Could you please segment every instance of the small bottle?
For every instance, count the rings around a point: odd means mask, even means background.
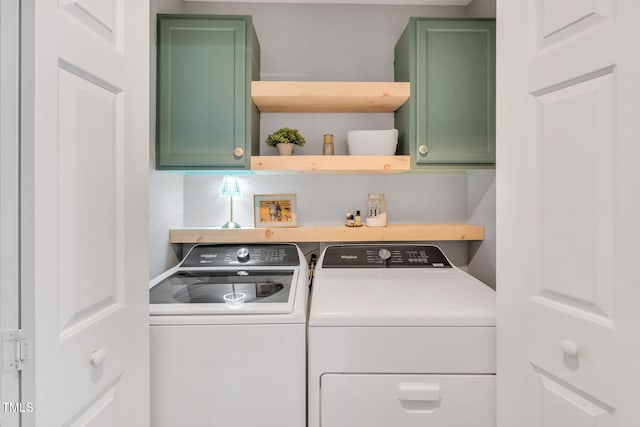
[[[348,227],[353,227],[354,225],[354,218],[352,213],[348,212],[346,215],[346,221],[345,225]]]
[[[358,227],[362,226],[362,224],[361,215],[359,210],[356,211],[355,222],[355,226]]]
[[[334,154],[333,135],[331,134],[325,134],[323,138],[323,155],[332,155]]]

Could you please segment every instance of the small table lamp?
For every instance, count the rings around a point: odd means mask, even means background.
[[[233,196],[241,196],[238,179],[236,176],[224,176],[222,184],[220,191],[220,197],[230,197],[230,220],[225,223],[221,228],[241,228],[240,224],[233,221]]]

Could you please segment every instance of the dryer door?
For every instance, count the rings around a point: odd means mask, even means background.
[[[494,427],[496,423],[495,416],[495,375],[406,375],[384,374],[324,374],[321,380],[321,427],[348,427],[357,426],[380,427],[421,427],[425,426],[436,427]]]

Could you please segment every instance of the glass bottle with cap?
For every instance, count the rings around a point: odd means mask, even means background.
[[[368,195],[367,208],[365,224],[370,227],[384,227],[388,225],[387,208],[387,203],[384,194],[378,193],[372,193]]]
[[[334,154],[333,135],[331,134],[324,134],[323,141],[323,155],[332,155]]]

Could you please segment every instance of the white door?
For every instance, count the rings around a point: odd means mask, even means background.
[[[23,330],[33,343],[33,359],[23,367],[23,401],[32,403],[35,411],[23,415],[23,426],[144,426],[149,424],[147,215],[147,189],[149,130],[149,0],[23,0],[22,115],[22,299]]]
[[[640,381],[640,201],[640,119],[640,2],[636,0],[506,0],[497,2],[498,36],[498,135],[497,184],[498,262],[498,427],[542,427],[630,427],[640,425],[637,388]]]

